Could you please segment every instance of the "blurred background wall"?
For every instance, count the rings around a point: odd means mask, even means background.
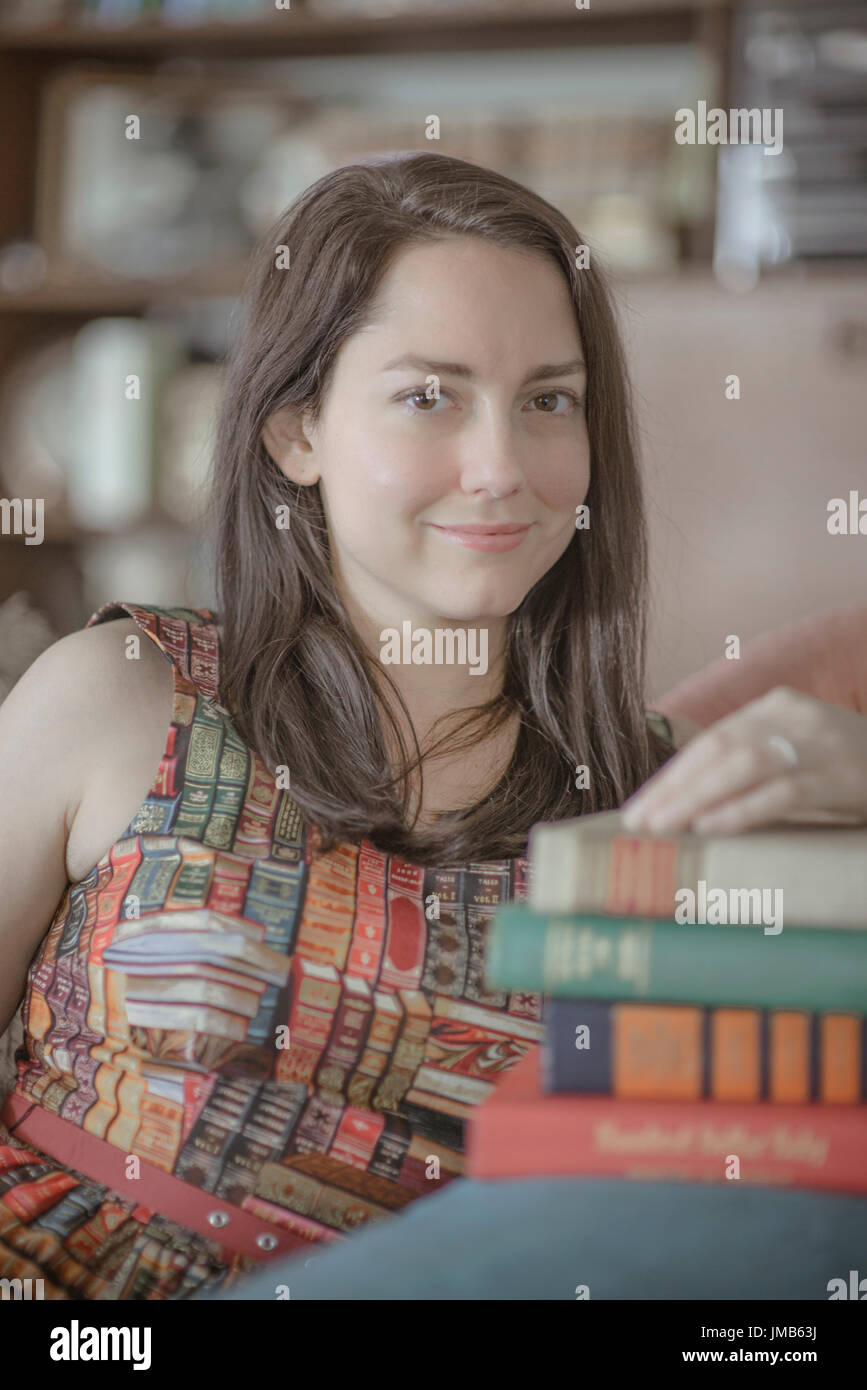
[[[777,624],[867,598],[867,533],[829,534],[828,500],[867,495],[867,11],[864,0],[592,0],[586,9],[565,0],[435,0],[0,0],[0,697],[46,642],[81,625],[107,600],[204,606],[214,603],[210,562],[199,528],[225,353],[249,250],[282,208],[317,176],[361,154],[418,147],[474,158],[524,182],[565,210],[613,274],[638,397],[652,544],[651,693],[659,693],[722,652],[729,633],[746,639]],[[675,111],[698,104],[783,109],[784,151],[768,158],[758,146],[678,145]],[[44,538],[28,523],[27,500],[44,499]],[[430,115],[440,117],[439,140],[428,139]]]

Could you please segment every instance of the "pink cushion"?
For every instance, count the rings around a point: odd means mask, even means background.
[[[801,620],[760,636],[744,646],[739,659],[719,658],[651,702],[652,707],[665,714],[682,714],[705,727],[778,685],[787,686],[828,702],[867,714],[867,607],[859,606]]]

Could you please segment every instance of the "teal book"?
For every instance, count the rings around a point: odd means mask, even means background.
[[[762,926],[687,924],[648,918],[615,918],[596,915],[551,915],[536,913],[521,903],[510,903],[498,909],[489,931],[485,975],[489,987],[584,999],[641,1000],[676,1003],[867,1012],[867,932],[799,927],[769,934]]]

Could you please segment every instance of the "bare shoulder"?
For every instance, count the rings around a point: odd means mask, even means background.
[[[88,872],[125,829],[151,789],[165,749],[172,713],[174,686],[171,661],[132,619],[115,619],[74,635],[92,638],[88,650],[80,653],[89,673],[83,685],[94,693],[84,750],[78,766],[78,795],[70,807],[66,861],[68,875],[73,881]],[[79,709],[79,725],[85,713]]]
[[[144,633],[140,644],[125,641],[140,631],[131,619],[120,619],[74,632],[52,644],[28,668],[0,705],[0,932],[0,1032],[20,999],[28,961],[46,929],[68,882],[82,879],[125,829],[151,787],[164,750],[171,717],[173,682],[170,662]]]
[[[85,875],[122,832],[148,793],[158,770],[171,720],[174,687],[171,662],[131,618],[120,618],[70,633],[42,653],[14,687],[6,702],[18,706],[9,713],[15,721],[19,745],[52,769],[53,802],[41,812],[59,817],[63,828],[65,873],[72,882]]]
[[[9,702],[26,700],[32,709],[34,701],[42,717],[50,716],[51,728],[65,730],[85,739],[96,720],[102,730],[116,718],[124,720],[125,695],[134,700],[143,714],[149,698],[172,687],[171,664],[131,618],[110,621],[71,633],[52,644],[33,662],[10,693]]]
[[[160,674],[171,671],[171,663],[151,638],[147,636],[132,618],[117,618],[75,631],[55,645],[69,644],[70,660],[79,660],[101,680],[122,685],[139,681],[141,671]],[[130,674],[137,668],[139,674]]]

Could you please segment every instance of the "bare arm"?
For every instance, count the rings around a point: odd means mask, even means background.
[[[65,694],[75,670],[68,638],[63,639],[41,654],[15,685],[0,708],[0,966],[0,1029],[5,1029],[21,998],[27,966],[66,886],[65,853],[68,815],[73,806],[74,772],[69,743],[71,733]]]
[[[142,639],[142,661],[124,659],[124,637],[139,630],[131,620],[120,619],[62,637],[33,662],[0,706],[0,1033],[6,1028],[21,1000],[28,966],[68,886],[67,845],[79,811],[86,820],[85,843],[96,861],[123,830],[143,799],[158,766],[171,708],[171,672],[165,659],[147,638]]]

